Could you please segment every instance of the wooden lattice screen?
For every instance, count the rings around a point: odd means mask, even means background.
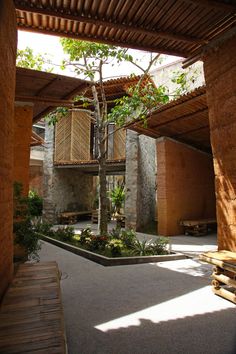
[[[124,129],[120,129],[114,133],[114,145],[113,156],[114,160],[124,159],[126,155],[126,130]]]
[[[77,111],[73,111],[68,113],[65,117],[61,118],[56,125],[55,138],[55,148],[54,159],[56,162],[65,161],[90,161],[90,136],[91,122],[90,118],[86,113]]]

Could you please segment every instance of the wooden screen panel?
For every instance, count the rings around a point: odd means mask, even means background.
[[[86,113],[85,112],[73,111],[72,114],[72,120],[71,143],[71,160],[84,161],[89,161],[90,159],[90,139],[91,121],[90,116]]]
[[[114,160],[124,159],[126,155],[126,131],[125,129],[121,129],[114,133],[114,153],[113,151]]]
[[[58,162],[61,161],[69,161],[71,157],[71,112],[69,112],[57,122],[55,130],[55,144],[54,161]]]

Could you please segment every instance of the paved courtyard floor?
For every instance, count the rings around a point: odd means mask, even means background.
[[[211,266],[198,262],[197,253],[207,250],[216,248],[216,238],[213,234],[206,237],[180,236],[171,238],[172,248],[189,254],[193,257],[185,260],[127,266],[105,267],[52,245],[44,242],[40,253],[41,261],[56,260],[62,273],[61,284],[69,354],[199,354],[236,354],[236,320],[235,305],[213,294],[209,286],[210,280]],[[141,233],[139,237],[150,237]]]

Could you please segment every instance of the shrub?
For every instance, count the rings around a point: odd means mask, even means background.
[[[93,251],[100,250],[104,250],[106,245],[108,241],[107,237],[105,236],[98,236],[92,235],[91,237],[87,238],[86,243],[87,247],[88,245],[89,250]]]
[[[129,229],[127,230],[123,230],[121,233],[121,239],[124,245],[128,248],[132,248],[133,243],[134,245],[135,240],[137,240],[136,235],[134,231],[135,230]]]
[[[168,252],[167,247],[169,243],[169,239],[165,237],[158,237],[150,246],[152,253],[152,254],[156,254],[160,255],[167,254]]]
[[[29,211],[30,215],[36,217],[40,216],[42,215],[43,205],[43,199],[36,193],[38,192],[33,191],[29,191],[28,199]]]
[[[115,227],[117,228],[113,228],[112,231],[110,231],[109,235],[108,235],[110,239],[120,239],[121,235],[121,228],[119,227]]]
[[[109,241],[108,242],[106,246],[106,249],[110,250],[110,251],[112,255],[112,256],[117,257],[115,256],[120,256],[122,253],[123,244],[121,240],[117,239],[113,239]]]
[[[149,244],[148,240],[139,241],[137,238],[132,245],[132,251],[133,255],[142,256],[150,255],[151,254],[150,243]]]
[[[70,226],[68,226],[59,228],[55,231],[54,232],[54,236],[58,239],[62,241],[69,242],[71,242],[73,240],[74,234],[74,228]]]
[[[88,239],[92,237],[93,234],[92,233],[91,228],[87,227],[89,228],[85,228],[81,230],[80,239],[79,241],[81,244],[82,245],[86,243],[86,239],[88,242]]]

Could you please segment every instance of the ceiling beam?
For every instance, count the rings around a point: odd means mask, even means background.
[[[235,13],[236,11],[236,6],[235,4],[231,4],[220,1],[214,0],[186,0],[186,2],[196,4],[194,5],[202,6],[207,8],[211,8],[220,11],[230,13]]]
[[[81,40],[92,42],[96,42],[122,47],[146,51],[181,57],[188,57],[192,54],[190,52],[186,52],[171,50],[157,46],[156,47],[137,44],[138,43],[128,42],[124,43],[124,42],[117,40],[100,37],[96,36],[92,37],[89,37],[83,34],[78,34],[71,32],[55,31],[51,29],[45,29],[33,27],[26,26],[21,23],[17,24],[19,30],[50,35]]]
[[[15,97],[15,101],[32,102],[40,103],[45,104],[49,104],[53,106],[70,106],[74,104],[74,101],[72,100],[68,100],[58,99],[50,97],[31,96],[21,95],[16,95]]]
[[[21,11],[58,18],[84,23],[90,23],[97,26],[102,26],[124,31],[133,32],[149,36],[156,38],[158,37],[169,40],[177,41],[181,41],[194,44],[204,44],[207,42],[201,39],[186,35],[175,33],[168,31],[163,31],[152,29],[147,29],[143,27],[129,24],[119,23],[112,21],[105,20],[101,20],[95,17],[83,16],[77,13],[72,13],[65,9],[49,8],[44,8],[35,6],[32,4],[23,3],[19,0],[15,0],[16,9]],[[93,37],[96,39],[96,36]]]

